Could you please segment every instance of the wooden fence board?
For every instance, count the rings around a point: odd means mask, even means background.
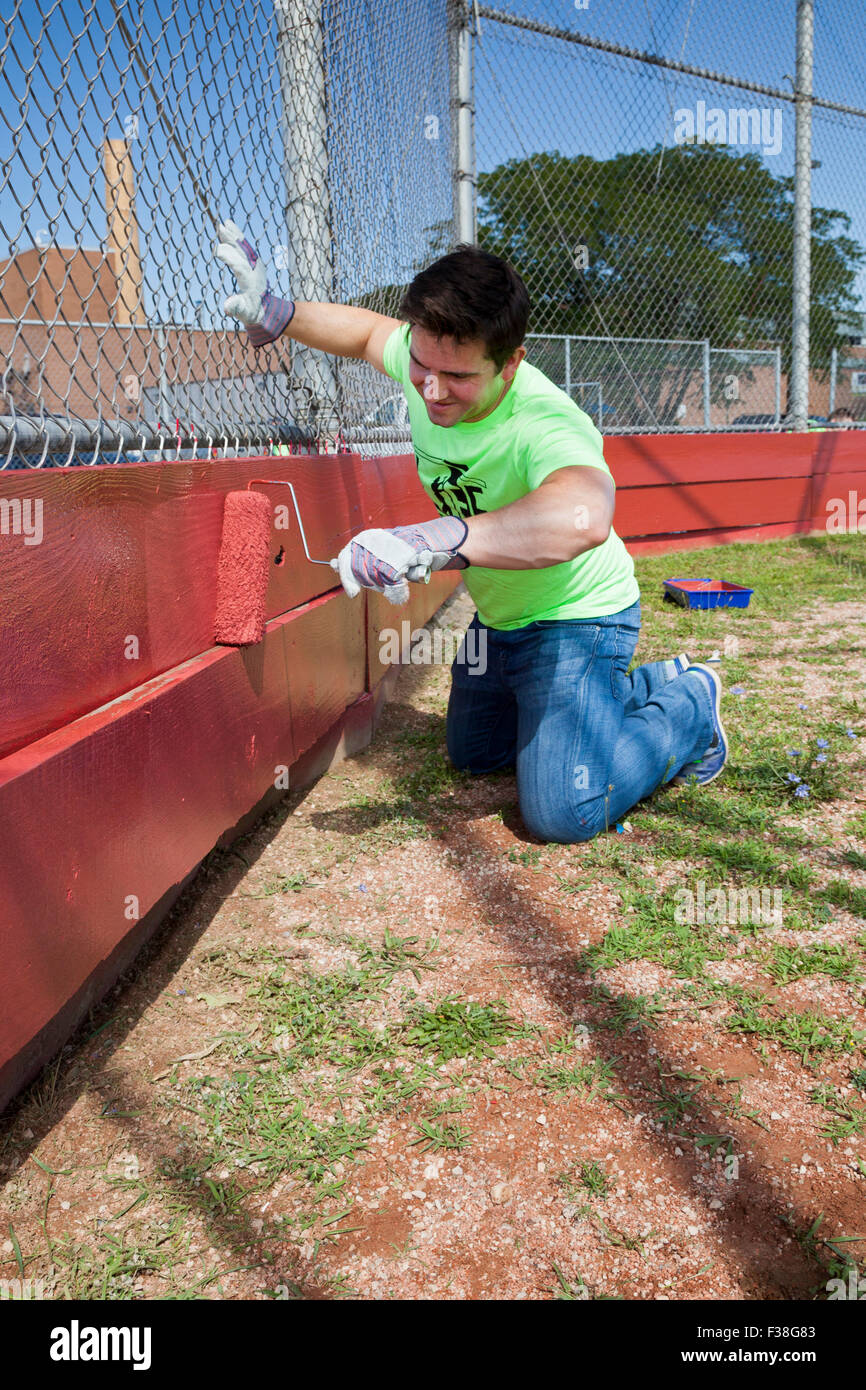
[[[3,577],[3,601],[0,610],[0,669],[16,671],[15,680],[0,682],[0,755],[35,739],[212,646],[218,557],[225,494],[259,476],[290,479],[295,488],[311,556],[328,560],[365,524],[361,460],[356,455],[328,455],[317,458],[271,458],[76,468],[0,474],[0,507],[6,499],[9,523],[0,533],[0,573]],[[289,513],[276,516],[271,538],[272,560],[283,550],[282,563],[271,566],[266,612],[270,618],[338,586],[333,570],[306,561],[288,487],[261,489]],[[10,504],[41,501],[43,539],[32,546],[15,530]]]

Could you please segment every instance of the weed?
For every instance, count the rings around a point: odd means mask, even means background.
[[[492,1048],[503,1046],[513,1035],[522,1035],[521,1031],[508,1015],[504,1002],[500,1000],[484,1005],[472,1001],[464,1002],[453,996],[447,996],[432,1008],[417,1004],[411,1011],[410,1018],[404,1026],[405,1042],[426,1052],[433,1050],[444,1062],[454,1057],[490,1055]]]
[[[419,1137],[409,1142],[413,1145],[420,1145],[422,1152],[439,1149],[461,1151],[471,1144],[470,1131],[455,1123],[438,1125],[426,1120],[421,1120],[415,1127],[419,1132]]]
[[[857,961],[844,946],[825,944],[819,944],[809,949],[775,943],[770,948],[766,970],[776,982],[781,984],[813,974],[822,974],[853,983],[859,982],[862,977]]]

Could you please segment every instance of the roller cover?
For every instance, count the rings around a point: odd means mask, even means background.
[[[235,491],[226,495],[218,569],[216,611],[214,625],[214,641],[222,645],[244,646],[262,641],[264,633],[268,582],[271,520],[271,504],[265,495],[251,491]]]

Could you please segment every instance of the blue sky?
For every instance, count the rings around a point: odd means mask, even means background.
[[[22,95],[40,29],[32,0],[15,23],[12,52],[0,83],[0,157],[12,160],[10,181],[0,189],[0,256],[48,231],[59,245],[99,246],[105,230],[100,154],[103,137],[129,134],[128,116],[139,115],[133,158],[139,179],[138,214],[146,260],[148,311],[177,321],[225,324],[219,307],[231,278],[211,261],[212,227],[191,193],[191,177],[168,144],[149,94],[116,28],[102,58],[114,21],[110,0],[68,0],[56,7],[42,39],[26,125],[38,138],[25,137],[13,156],[11,130],[21,121],[11,98]],[[449,214],[447,96],[441,39],[445,0],[327,0],[331,92],[340,132],[331,172],[344,296],[404,277],[426,246],[424,228]],[[220,212],[232,213],[273,262],[284,240],[279,84],[274,62],[275,28],[271,0],[249,0],[238,14],[215,3],[179,7],[164,0],[126,0],[124,11],[130,29],[143,28],[142,50],[189,153],[190,162]],[[739,92],[523,35],[483,20],[475,91],[480,169],[539,148],[602,156],[672,141],[671,111],[702,99],[723,106],[767,102]],[[783,88],[794,68],[796,0],[591,0],[584,10],[568,0],[501,0],[501,7],[559,26]],[[853,236],[866,246],[866,122],[815,117],[813,200],[851,213]],[[861,8],[849,0],[817,0],[815,90],[834,99],[866,107],[866,42]],[[791,173],[794,141],[793,106],[783,107],[783,151],[766,161],[774,172]],[[38,148],[48,121],[55,147],[44,165]],[[440,139],[424,136],[423,117],[440,114]],[[285,270],[277,263],[272,278],[288,293]],[[488,61],[493,65],[508,108],[488,75]]]

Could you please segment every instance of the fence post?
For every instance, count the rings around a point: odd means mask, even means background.
[[[565,391],[571,398],[571,339],[567,334],[565,337]]]
[[[788,415],[795,430],[803,431],[808,428],[809,392],[810,253],[811,249],[811,145],[814,0],[798,0],[795,103],[795,161],[794,184],[792,350],[791,374],[789,385]]]
[[[775,347],[775,424],[778,426],[781,422],[781,346]]]
[[[164,325],[159,324],[156,329],[157,348],[159,357],[158,390],[158,420],[162,429],[162,423],[168,416],[168,397],[166,367],[166,337]]]
[[[828,415],[832,416],[835,406],[835,401],[837,381],[838,363],[838,349],[834,346],[831,350],[829,397]]]
[[[273,0],[278,32],[277,56],[282,107],[286,209],[286,280],[291,298],[303,301],[331,301],[333,297],[332,230],[328,172],[327,121],[322,0]],[[335,428],[339,383],[334,359],[319,351],[293,341],[291,349],[290,391],[295,422],[301,415],[313,435]]]
[[[704,425],[708,430],[711,425],[710,373],[710,343],[708,339],[703,342],[702,348],[703,364],[703,403]]]
[[[475,131],[474,122],[473,39],[466,0],[449,0],[448,11],[449,35],[449,55],[452,121],[452,154],[455,242],[477,243]]]

